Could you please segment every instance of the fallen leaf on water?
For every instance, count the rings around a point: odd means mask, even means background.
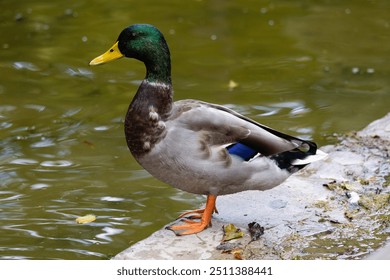
[[[255,241],[259,239],[262,234],[263,236],[264,232],[264,227],[263,227],[259,224],[256,222],[252,222],[248,224],[249,230],[251,237],[251,241]]]
[[[82,224],[88,223],[92,222],[96,220],[96,216],[91,214],[86,215],[81,217],[78,217],[76,220],[77,223]]]
[[[244,233],[238,228],[236,227],[232,224],[227,224],[229,225],[223,226],[224,234],[222,241],[223,242],[234,239],[243,237]]]
[[[91,148],[94,149],[95,147],[95,145],[91,142],[87,140],[84,140],[83,143],[87,145]]]
[[[234,82],[236,81],[230,80],[228,86],[229,90],[232,90],[236,88],[237,86],[238,88],[238,83]]]

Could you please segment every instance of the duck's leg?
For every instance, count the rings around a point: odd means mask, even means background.
[[[185,212],[179,215],[177,218],[178,219],[184,218],[189,219],[201,219],[203,212],[204,214],[205,209],[196,209],[194,210]],[[217,213],[218,215],[218,211],[215,205],[213,213]]]
[[[205,209],[200,209],[189,212],[184,213],[178,217],[180,218],[193,213],[197,215],[189,217],[192,219],[197,218],[201,219],[198,223],[192,220],[183,220],[184,224],[180,225],[176,225],[168,226],[167,229],[174,231],[176,235],[180,236],[181,235],[187,235],[201,232],[210,225],[211,221],[212,214],[216,211],[215,203],[217,197],[214,195],[208,195],[207,198]]]

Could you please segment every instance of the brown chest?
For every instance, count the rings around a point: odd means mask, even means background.
[[[149,152],[157,143],[163,139],[166,133],[166,128],[164,122],[153,106],[149,106],[148,110],[141,114],[135,111],[130,109],[126,115],[125,124],[125,133],[127,144],[132,154],[136,157],[140,157],[145,154]]]

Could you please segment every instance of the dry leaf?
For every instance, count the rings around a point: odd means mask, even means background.
[[[82,224],[88,223],[92,222],[96,220],[96,216],[92,214],[90,214],[80,217],[79,216],[76,220],[77,223]]]
[[[259,239],[262,234],[263,236],[264,232],[264,227],[263,227],[259,224],[256,222],[252,222],[248,224],[249,230],[251,237],[251,241],[255,241]]]
[[[232,90],[236,88],[237,86],[238,88],[238,83],[234,82],[236,81],[230,80],[228,86],[229,90]]]
[[[231,254],[233,254],[234,258],[239,260],[243,260],[243,258],[242,254],[243,250],[239,248],[233,250],[232,249]]]
[[[87,140],[84,140],[83,143],[87,145],[91,148],[94,149],[95,147],[95,145],[91,142]]]
[[[229,224],[225,226],[223,226],[224,234],[222,242],[223,242],[234,239],[243,237],[244,233],[238,228],[236,228],[233,224]]]

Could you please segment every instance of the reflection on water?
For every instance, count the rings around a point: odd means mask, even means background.
[[[195,208],[204,198],[176,190],[154,179],[135,162],[128,152],[123,135],[123,116],[130,100],[144,74],[144,66],[134,61],[124,60],[102,67],[90,69],[86,63],[111,45],[122,28],[136,22],[149,22],[158,26],[166,35],[172,54],[174,87],[177,99],[194,98],[222,104],[277,129],[324,144],[334,141],[332,134],[358,129],[387,112],[389,107],[388,58],[389,33],[388,4],[385,0],[362,4],[343,1],[331,4],[306,4],[299,1],[243,1],[234,4],[218,0],[208,1],[175,1],[168,7],[157,1],[128,3],[122,2],[116,7],[101,0],[91,8],[87,1],[39,1],[5,1],[6,8],[1,10],[0,69],[0,259],[107,259],[150,234],[175,218],[180,211]],[[96,221],[80,226],[74,219],[88,214],[96,215]],[[229,82],[233,79],[236,85],[229,89]]]

